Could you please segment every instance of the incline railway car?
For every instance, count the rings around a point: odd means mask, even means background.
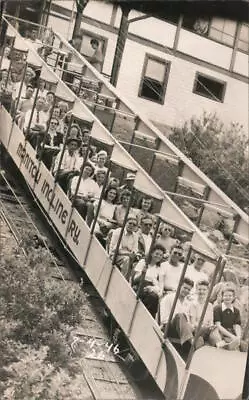
[[[11,57],[8,67],[3,68],[0,118],[1,122],[0,136],[2,144],[20,171],[53,225],[55,231],[63,240],[91,281],[133,349],[145,366],[166,398],[193,399],[193,387],[201,389],[204,399],[222,399],[232,395],[234,399],[241,394],[245,359],[245,353],[232,352],[238,365],[238,378],[232,389],[227,384],[228,373],[225,367],[217,385],[213,377],[213,366],[201,369],[203,353],[207,357],[217,349],[207,347],[196,351],[198,338],[207,309],[213,286],[221,280],[227,259],[233,248],[234,240],[247,244],[248,219],[246,215],[217,188],[152,125],[129,105],[93,67],[57,34],[43,27],[39,27],[40,37],[24,38],[4,19],[4,25],[8,28],[3,47],[11,47]],[[198,325],[186,358],[178,353],[168,328],[162,332],[157,295],[156,312],[149,307],[142,296],[150,259],[165,225],[172,234],[164,243],[174,243],[163,254],[165,261],[169,259],[173,248],[181,259],[181,267],[175,288],[162,288],[175,294],[167,325],[173,320],[175,308],[194,258],[200,257],[209,265],[210,283],[207,296],[202,309]],[[207,207],[233,220],[233,228],[226,247],[227,258],[210,242],[198,227]],[[166,175],[175,180],[174,185],[175,194],[185,197],[179,191],[179,187],[191,188],[193,200],[200,200],[198,224],[193,223],[167,194],[169,188],[163,186],[163,182],[167,182]],[[137,228],[142,229],[141,221],[146,218],[150,220],[152,232],[149,243],[144,243],[144,252],[138,250]],[[138,287],[134,285],[134,265],[145,258]],[[120,137],[122,130],[117,128],[121,120],[129,121],[130,129],[125,137]],[[158,171],[167,168],[165,177],[158,181],[153,173],[154,167]],[[111,179],[119,182],[119,191],[114,184],[110,184]],[[26,92],[33,90],[30,103]],[[114,194],[112,201],[108,193],[111,187]],[[116,206],[114,199],[119,194],[120,200]],[[149,200],[150,207],[146,209],[144,200]],[[2,51],[1,64],[7,58]],[[100,171],[104,177],[100,183]],[[13,75],[18,83],[13,84]],[[16,75],[21,71],[19,81]],[[176,167],[171,175],[171,167]]]

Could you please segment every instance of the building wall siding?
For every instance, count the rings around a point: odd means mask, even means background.
[[[221,67],[229,69],[232,49],[182,29],[178,49],[187,54],[191,53],[195,59],[187,61],[177,56],[170,48],[173,44],[173,33],[177,26],[152,18],[130,24],[129,31],[137,36],[132,41],[129,37],[126,43],[117,86],[125,96],[151,119],[172,126],[181,123],[195,115],[200,115],[203,111],[216,112],[225,124],[234,121],[243,124],[246,131],[248,127],[248,83],[228,75],[229,73],[215,71]],[[164,105],[162,105],[138,97],[139,86],[146,52],[171,62],[170,73],[167,86]],[[227,83],[224,102],[220,103],[192,93],[196,72],[199,72]],[[107,49],[103,67],[103,73],[110,75],[115,52],[117,33],[111,29],[106,30],[102,23],[94,20],[94,25],[89,21],[83,20],[82,29],[104,36],[108,39]],[[234,71],[241,75],[248,76],[248,55],[237,52],[235,60]],[[66,22],[55,17],[50,17],[49,22],[57,31],[66,36]],[[150,41],[155,41],[157,34],[159,43],[154,49],[153,44],[144,45],[142,40],[136,40],[143,31],[143,35],[147,35]],[[220,66],[216,68],[211,66],[198,65],[196,57],[209,62],[212,57],[212,64]],[[94,19],[98,17],[88,10],[87,15]],[[130,19],[142,14],[131,12]],[[159,30],[157,24],[163,22]],[[95,3],[94,7],[99,4],[94,1],[89,3]],[[195,47],[191,44],[195,42]]]
[[[179,41],[178,46],[178,50],[184,53],[205,61],[216,65],[226,69],[229,69],[232,53],[232,48],[228,47],[204,37],[182,29],[180,33]]]
[[[225,123],[232,121],[236,121],[242,123],[248,129],[248,85],[245,83],[203,67],[170,55],[149,48],[128,40],[125,50],[125,55],[123,59],[118,83],[118,87],[124,95],[141,109],[151,119],[173,126],[184,121],[194,115],[200,115],[203,111],[212,112],[216,112]],[[142,71],[143,64],[146,52],[152,54],[171,62],[170,73],[166,91],[165,100],[163,105],[137,97]],[[207,98],[192,93],[196,71],[227,83],[224,103],[217,102]]]
[[[236,72],[246,76],[249,77],[249,64],[248,55],[244,53],[240,52],[237,52],[236,54],[234,68],[233,67],[234,72]]]

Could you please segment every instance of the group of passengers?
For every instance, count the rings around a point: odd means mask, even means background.
[[[76,123],[71,123],[69,104],[64,101],[56,102],[54,91],[46,89],[46,83],[40,79],[38,90],[36,83],[36,72],[30,67],[24,68],[25,63],[23,53],[15,50],[13,58],[8,66],[9,52],[7,46],[3,54],[0,87],[0,93],[10,94],[10,106],[14,99],[15,120],[40,158],[55,177],[57,181],[88,225],[92,227],[97,238],[121,272],[134,288],[152,316],[157,319],[163,330],[167,329],[168,336],[173,340],[178,340],[181,347],[190,346],[197,328],[208,291],[210,278],[202,269],[205,261],[199,254],[187,268],[186,274],[181,285],[179,297],[176,303],[173,317],[169,323],[170,313],[182,271],[187,247],[183,246],[173,227],[161,222],[154,241],[154,232],[157,218],[153,213],[153,198],[147,195],[140,195],[133,188],[135,177],[134,173],[127,173],[123,183],[109,170],[109,156],[106,150],[90,144],[90,126],[81,127]],[[222,287],[220,303],[209,303],[199,335],[196,341],[196,347],[200,347],[207,341],[212,345],[229,349],[238,349],[240,345],[241,329],[240,313],[234,302],[236,294],[232,285]],[[21,92],[20,102],[15,101]]]

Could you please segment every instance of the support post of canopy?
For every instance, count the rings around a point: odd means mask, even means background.
[[[114,86],[118,85],[117,84],[120,68],[123,54],[126,41],[127,38],[129,25],[128,16],[131,9],[130,5],[125,3],[126,2],[122,2],[120,5],[122,11],[122,15],[118,34],[116,46],[114,59],[112,67],[110,83]]]
[[[205,208],[205,204],[203,203],[201,207],[199,212],[197,221],[196,224],[198,228],[200,225],[203,214]],[[210,187],[208,186],[207,186],[204,191],[203,200],[208,200],[209,195],[211,191]]]
[[[234,217],[234,223],[232,231],[230,235],[229,241],[226,249],[225,254],[229,254],[229,252],[230,252],[233,240],[233,234],[237,232],[236,231],[238,227],[239,223],[241,219],[241,218],[237,213]]]
[[[178,168],[178,176],[179,178],[182,174],[184,167],[185,164],[184,163],[180,158]],[[176,180],[175,189],[174,187],[174,192],[177,192],[178,186],[178,180]]]

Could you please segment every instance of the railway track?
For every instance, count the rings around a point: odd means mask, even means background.
[[[8,232],[13,237],[24,255],[28,257],[28,251],[25,245],[26,240],[32,240],[48,250],[51,256],[51,275],[47,278],[60,280],[66,291],[69,285],[81,285],[85,297],[84,308],[84,325],[78,327],[71,332],[68,342],[73,357],[74,353],[80,356],[82,372],[82,377],[86,382],[93,400],[134,399],[146,399],[146,393],[141,394],[139,386],[135,383],[126,369],[122,360],[122,355],[115,356],[115,344],[111,343],[111,334],[104,325],[103,318],[103,304],[90,283],[83,276],[83,272],[71,267],[73,262],[69,261],[70,255],[66,254],[65,250],[54,236],[50,233],[42,219],[38,205],[26,191],[17,184],[9,172],[2,169],[0,173],[0,213],[1,225],[5,224],[4,234],[6,243]],[[147,398],[152,398],[149,392]]]

